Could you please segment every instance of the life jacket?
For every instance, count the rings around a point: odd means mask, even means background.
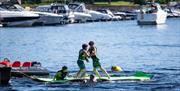
[[[86,60],[87,58],[84,54],[84,52],[82,48],[79,52],[79,55],[78,60]]]
[[[67,76],[68,72],[63,72],[63,70],[60,70],[56,73],[55,78],[57,80],[65,80],[63,79]]]

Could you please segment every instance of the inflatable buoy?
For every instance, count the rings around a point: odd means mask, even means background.
[[[119,72],[123,70],[122,69],[120,66],[112,66],[111,70],[115,72]]]

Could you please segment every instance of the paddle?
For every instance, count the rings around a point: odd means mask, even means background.
[[[36,79],[36,78],[28,75],[15,69],[13,70],[17,70],[15,71],[21,74],[25,77],[32,79]]]

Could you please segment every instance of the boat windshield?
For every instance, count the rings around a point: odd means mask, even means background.
[[[23,11],[24,9],[24,8],[17,4],[12,5],[14,4],[3,4],[1,5],[0,6],[1,8],[6,10],[13,11]]]
[[[68,7],[72,10],[78,12],[86,12],[86,8],[84,4],[82,3],[78,4],[69,4]]]
[[[159,10],[162,10],[160,5],[156,3],[152,3],[148,4],[142,7],[142,11],[146,13],[155,13]]]
[[[73,10],[77,8],[79,5],[75,4],[69,4],[68,7]]]

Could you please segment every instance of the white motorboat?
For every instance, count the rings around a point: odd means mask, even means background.
[[[100,10],[96,10],[99,12],[110,15],[111,16],[111,20],[116,21],[123,19],[122,18],[122,17],[114,15],[109,9],[98,9]]]
[[[44,12],[29,11],[25,11],[25,9],[19,5],[15,4],[13,5],[9,4],[9,6],[7,3],[6,5],[2,5],[0,6],[8,10],[13,11],[18,11],[26,13],[31,13],[39,15],[39,19],[35,20],[33,24],[34,25],[51,25],[64,24],[64,20],[63,15],[56,14]]]
[[[91,19],[91,15],[89,13],[86,9],[84,4],[82,3],[70,3],[72,4],[68,4],[68,6],[74,13],[75,17],[75,21],[78,22],[85,22],[90,19]]]
[[[77,20],[79,17],[81,19],[82,16],[83,18],[82,20],[87,21],[87,20],[90,21],[96,21],[107,20],[111,20],[112,16],[111,15],[102,13],[97,11],[91,10],[86,9],[85,4],[81,3],[73,3],[68,5],[70,9],[72,9],[74,12],[76,18],[77,16]],[[85,17],[83,17],[84,15]]]
[[[53,25],[64,24],[64,22],[65,24],[63,15],[56,14],[44,12],[37,12],[33,11],[32,13],[38,14],[40,17],[41,18],[37,19],[33,25]]]
[[[90,20],[95,21],[99,21],[103,20],[108,21],[106,20],[111,20],[112,16],[111,15],[102,13],[97,11],[91,10],[89,10],[89,14],[92,16]]]
[[[164,10],[168,13],[167,16],[168,18],[173,17],[180,17],[180,10],[173,8],[167,8]]]
[[[141,11],[137,10],[134,10],[130,11],[119,11],[114,13],[114,15],[119,16],[121,16],[122,20],[132,20],[137,19],[137,14]]]
[[[137,23],[140,25],[147,25],[151,24],[149,25],[154,24],[152,25],[157,24],[162,24],[166,22],[167,14],[167,12],[163,11],[165,10],[162,10],[161,6],[157,3],[149,3],[140,9],[140,13],[138,13],[137,18]]]
[[[58,14],[63,15],[64,19],[64,22],[69,23],[73,23],[74,21],[74,17],[75,17],[73,13],[69,8],[67,5],[61,4],[52,4],[50,5],[38,6],[35,10],[35,11],[42,12],[46,12]]]
[[[23,12],[17,11],[10,11],[0,8],[0,22],[2,23],[3,27],[9,26],[10,27],[16,26],[23,27],[28,26],[32,26],[32,24],[40,17],[38,16],[40,15],[29,12],[25,12],[21,11]]]

